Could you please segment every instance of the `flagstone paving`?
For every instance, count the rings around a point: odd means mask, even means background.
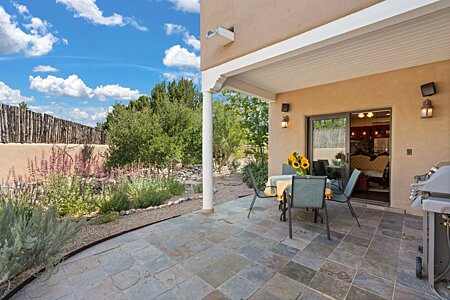
[[[361,223],[361,227],[357,226],[346,205],[329,203],[331,241],[326,239],[325,225],[312,223],[312,213],[299,209],[293,211],[293,239],[288,239],[288,224],[279,221],[279,213],[276,201],[271,199],[259,199],[249,220],[247,214],[251,196],[228,203],[217,206],[213,215],[205,215],[197,212],[149,226],[104,242],[80,253],[63,262],[58,272],[47,281],[35,280],[16,294],[12,299],[331,299],[437,299],[428,287],[427,281],[415,278],[415,258],[417,254],[417,247],[421,242],[421,218],[355,206],[355,210]]]

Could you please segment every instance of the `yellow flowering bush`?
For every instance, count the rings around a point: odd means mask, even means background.
[[[303,155],[295,151],[289,155],[287,162],[288,165],[294,167],[292,168],[296,169],[296,174],[300,176],[304,176],[307,175],[307,170],[309,169],[310,165],[309,161],[306,156]]]

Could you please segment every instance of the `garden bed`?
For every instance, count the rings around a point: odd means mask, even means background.
[[[149,210],[137,210],[133,213],[128,215],[120,216],[113,221],[98,225],[95,224],[96,217],[88,221],[82,230],[78,232],[76,236],[70,240],[62,250],[62,255],[65,256],[80,249],[96,242],[121,233],[176,216],[190,213],[202,209],[202,203],[201,194],[188,191],[179,196],[174,196],[165,203],[175,202],[181,198],[185,198],[185,201],[155,209]],[[216,205],[234,200],[240,197],[251,194],[253,191],[246,186],[238,175],[234,175],[221,178],[216,178],[215,183],[216,191],[214,195],[214,204]],[[17,277],[11,284],[12,288],[18,286],[36,273],[39,269],[31,269]]]

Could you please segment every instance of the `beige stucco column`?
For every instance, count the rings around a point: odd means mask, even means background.
[[[214,211],[213,204],[213,111],[212,92],[203,92],[203,99],[202,122],[202,149],[203,189],[203,207],[202,211],[205,213],[211,213]]]

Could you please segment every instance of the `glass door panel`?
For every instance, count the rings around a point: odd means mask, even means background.
[[[334,114],[336,115],[317,116],[309,118],[309,124],[308,155],[312,162],[312,166],[311,173],[320,176],[326,175],[331,179],[335,179],[337,184],[343,186],[347,179],[349,170],[348,156],[349,142],[350,114]]]

